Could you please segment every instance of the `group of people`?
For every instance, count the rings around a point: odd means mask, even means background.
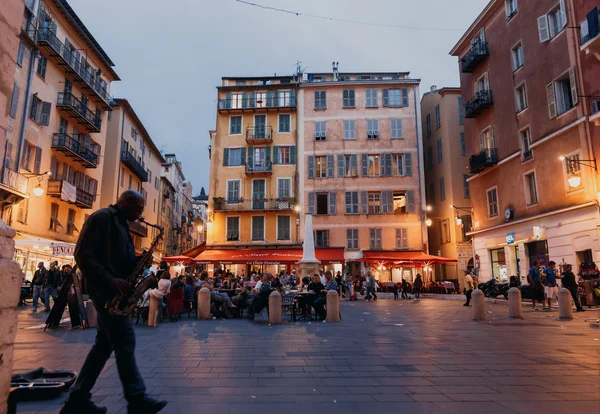
[[[400,284],[396,283],[392,286],[392,291],[394,295],[394,300],[398,300],[399,288],[401,291],[401,299],[409,299],[410,297],[408,293],[408,290],[410,286],[409,282],[402,278],[402,282]],[[423,280],[421,275],[417,274],[412,287],[412,292],[414,296],[414,300],[418,302],[420,299],[421,291],[423,287]]]
[[[40,298],[43,304],[45,313],[51,311],[50,298],[55,302],[61,287],[64,281],[71,272],[72,268],[70,264],[65,264],[60,269],[58,261],[51,261],[48,270],[45,266],[44,262],[39,262],[38,267],[33,276],[31,283],[31,294],[26,287],[22,287],[20,301],[19,305],[24,305],[26,297],[30,295],[33,297],[33,313],[37,312]]]

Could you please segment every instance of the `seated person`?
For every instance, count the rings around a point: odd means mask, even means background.
[[[264,273],[261,279],[260,284],[258,283],[250,296],[247,301],[247,304],[250,317],[253,317],[253,315],[262,311],[262,309],[268,305],[268,296],[272,290],[271,281],[272,283],[272,275],[268,273]]]
[[[322,291],[320,296],[313,302],[313,306],[318,315],[321,320],[324,320],[326,316],[325,306],[326,302],[326,295],[330,290],[337,291],[338,286],[335,280],[334,280],[331,272],[327,271],[325,274],[325,278],[327,283]]]
[[[172,288],[178,288],[183,289],[185,285],[184,284],[185,277],[184,275],[180,275],[172,285]]]
[[[324,287],[320,280],[319,275],[313,275],[312,281],[308,285],[308,290],[309,294],[301,296],[299,300],[299,307],[303,316],[308,316],[309,312],[309,307],[313,305],[315,301],[320,295]]]
[[[225,315],[227,318],[233,317],[230,310],[231,309],[236,307],[232,302],[228,294],[215,291],[213,287],[208,280],[208,273],[205,271],[201,273],[200,280],[197,287],[203,288],[205,287],[209,289],[211,294],[211,301],[222,304]]]

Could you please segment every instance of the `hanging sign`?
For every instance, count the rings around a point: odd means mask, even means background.
[[[515,233],[510,233],[506,235],[506,241],[508,245],[514,244],[515,240]]]

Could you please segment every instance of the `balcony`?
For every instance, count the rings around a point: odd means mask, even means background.
[[[472,73],[479,64],[486,59],[489,54],[487,42],[483,41],[479,41],[474,43],[469,51],[461,60],[461,71],[464,73]]]
[[[271,175],[272,173],[272,163],[270,162],[264,162],[266,163],[258,164],[251,164],[253,165],[246,164],[245,171],[247,175]]]
[[[267,144],[272,143],[273,129],[271,126],[262,126],[256,127],[247,127],[246,132],[246,141],[250,144]]]
[[[488,148],[483,150],[477,154],[471,156],[469,160],[469,168],[471,173],[477,173],[482,171],[487,168],[497,164],[498,163],[497,148]]]
[[[596,126],[600,126],[600,90],[594,93],[589,97],[590,103],[590,121],[594,123]]]
[[[600,60],[600,13],[597,6],[588,13],[585,21],[581,24],[580,37],[581,50],[588,54],[593,53],[598,60]],[[584,23],[587,23],[587,31],[583,31]]]
[[[134,234],[143,238],[148,236],[148,227],[138,221],[132,221],[134,222],[129,222],[129,225],[130,233]]]
[[[73,95],[69,93],[58,93],[57,104],[58,108],[72,117],[90,133],[97,133],[101,131],[101,118],[94,113],[78,99]]]
[[[37,42],[40,48],[46,53],[49,58],[53,60],[69,74],[78,85],[91,96],[94,101],[105,110],[111,111],[110,102],[111,98],[105,87],[101,82],[99,77],[100,71],[95,71],[89,66],[83,65],[76,55],[74,50],[69,49],[59,40],[54,32],[47,28],[42,28],[37,33]]]
[[[294,91],[289,95],[284,96],[280,95],[277,96],[273,95],[258,97],[253,94],[242,94],[242,96],[232,97],[219,100],[218,105],[218,110],[227,112],[236,111],[251,111],[266,110],[291,109],[296,107],[296,97]]]
[[[33,46],[35,45],[36,33],[37,30],[34,23],[33,18],[28,18],[24,16],[21,27],[21,33],[26,41]]]
[[[257,198],[250,200],[239,200],[230,202],[222,198],[214,198],[214,211],[233,212],[271,211],[289,211],[293,210],[296,202],[294,198],[273,199],[264,197],[260,194]]]
[[[76,187],[64,180],[49,180],[48,183],[47,192],[48,196],[60,198],[62,200],[74,204],[83,209],[92,209],[95,195]]]
[[[479,115],[486,109],[493,105],[492,90],[479,90],[474,97],[465,104],[465,118],[475,118]]]
[[[86,139],[90,140],[90,138],[83,135],[77,134],[71,136],[65,133],[57,133],[53,135],[52,148],[64,153],[68,157],[72,158],[86,168],[96,168],[98,163],[98,147],[95,143],[90,147],[86,146],[84,143]]]
[[[0,186],[0,206],[8,204],[16,203],[25,198],[28,198],[27,192],[28,180],[25,176],[5,166],[2,171]]]
[[[126,151],[122,151],[121,156],[121,161],[143,182],[148,182],[148,176],[147,172],[144,167],[130,152]]]

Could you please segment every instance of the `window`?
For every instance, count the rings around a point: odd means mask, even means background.
[[[407,153],[403,154],[393,154],[393,175],[398,176],[412,176],[412,153]]]
[[[20,223],[27,224],[28,212],[28,205],[29,199],[23,199],[18,205],[18,210],[17,221]]]
[[[278,132],[281,133],[287,133],[291,132],[291,115],[289,114],[279,114],[279,123],[278,121],[279,127]]]
[[[427,163],[428,169],[430,172],[433,168],[433,151],[432,147],[428,147],[427,152]]]
[[[498,212],[498,207],[497,186],[487,190],[488,213],[489,218],[497,217],[499,213]]]
[[[463,188],[464,198],[470,198],[470,189],[468,179],[469,178],[468,174],[463,174]]]
[[[442,140],[440,137],[437,142],[437,163],[440,164],[443,162],[443,153],[442,144]]]
[[[74,232],[79,232],[75,224],[76,212],[74,209],[69,209],[68,212],[68,217],[66,233],[70,235],[74,234]]]
[[[368,176],[372,177],[376,177],[380,176],[380,156],[378,155],[368,155]]]
[[[316,156],[315,159],[315,177],[318,178],[325,178],[328,176],[327,173],[327,156]]]
[[[368,214],[381,214],[381,192],[369,192],[368,195]]]
[[[128,189],[130,189],[131,191],[132,187],[132,179],[133,175],[130,175],[129,178],[129,182]]]
[[[60,223],[58,219],[59,215],[59,205],[55,203],[51,203],[51,212],[50,223],[50,227],[49,229],[56,232],[58,231],[58,227],[63,227]]]
[[[227,166],[238,166],[243,165],[244,161],[246,160],[242,160],[242,153],[244,153],[244,158],[245,156],[245,148],[228,148],[230,149],[226,149],[227,159],[224,159],[224,164],[225,162]]]
[[[461,154],[463,156],[467,156],[466,145],[465,133],[461,131],[460,136]]]
[[[23,150],[21,161],[22,168],[30,172],[37,174],[41,172],[41,168],[42,148],[38,147],[32,145],[26,141]]]
[[[441,119],[440,106],[439,104],[435,107],[436,125],[436,129],[439,129],[441,126]]]
[[[265,237],[265,216],[252,216],[252,241],[264,241]]]
[[[229,180],[226,182],[227,192],[227,196],[226,201],[229,203],[236,203],[240,200],[241,196],[240,190],[241,184],[241,180]]]
[[[370,250],[381,250],[382,248],[382,230],[381,228],[377,228],[375,229],[370,229]]]
[[[314,109],[326,109],[326,91],[315,91],[314,96]]]
[[[408,245],[408,229],[406,228],[397,228],[396,231],[396,249],[399,250],[407,250],[409,246]]]
[[[459,121],[459,125],[464,125],[465,108],[463,104],[463,100],[462,96],[459,96],[458,99],[458,105]]]
[[[482,151],[487,149],[491,149],[495,148],[495,141],[493,132],[493,128],[490,126],[481,132],[480,137],[480,150]]]
[[[315,140],[318,141],[325,141],[326,139],[326,132],[327,128],[326,126],[327,122],[325,121],[321,121],[319,122],[315,122]]]
[[[343,121],[344,127],[344,139],[351,140],[357,139],[356,138],[356,124],[355,120],[345,120]]]
[[[517,114],[525,110],[528,106],[526,90],[525,84],[521,85],[515,89],[515,96]]]
[[[520,68],[524,65],[524,60],[523,47],[521,43],[520,43],[512,49],[512,67],[513,71],[515,71]]]
[[[317,230],[314,232],[315,242],[315,247],[320,248],[324,248],[329,247],[329,231],[327,230]]]
[[[517,14],[517,0],[505,0],[505,8],[507,21],[509,21],[514,16]]]
[[[359,214],[359,196],[358,192],[346,192],[345,195],[345,213],[348,214]]]
[[[153,203],[153,212],[156,213],[156,205],[157,201],[156,198],[154,198]]]
[[[489,76],[487,72],[484,74],[479,78],[477,80],[475,84],[475,88],[476,92],[487,91],[489,91],[490,87],[489,86]]]
[[[443,201],[444,201],[446,197],[445,190],[445,179],[446,178],[442,177],[440,179],[440,200]]]
[[[36,73],[43,79],[45,79],[47,66],[47,58],[43,55],[39,57],[38,62]]]
[[[343,108],[354,108],[355,106],[355,91],[353,90],[343,90]]]
[[[233,116],[231,117],[230,118],[230,128],[229,135],[241,135],[242,133],[242,116]]]
[[[378,90],[376,89],[366,89],[366,97],[365,106],[368,108],[374,108],[378,107]]]
[[[15,82],[13,86],[13,89],[11,97],[9,114],[11,118],[16,119],[18,107],[20,88],[17,82]]]
[[[227,217],[226,226],[226,240],[229,241],[239,241],[240,235],[239,228],[240,218],[238,217]]]
[[[31,104],[30,119],[39,124],[44,126],[48,126],[49,122],[52,104],[49,102],[42,101],[38,98],[37,93],[33,95]]]
[[[319,215],[328,215],[329,213],[329,195],[326,193],[318,193],[320,194],[316,194],[316,214]]]
[[[160,178],[156,177],[155,178],[154,182],[155,180],[154,186],[157,191],[159,188],[159,179]]]
[[[442,244],[449,243],[451,242],[450,229],[449,221],[448,219],[444,219],[440,221],[440,241]]]
[[[402,139],[403,137],[403,128],[402,119],[391,119],[390,124],[391,122],[391,139]]]
[[[348,250],[358,250],[359,248],[359,229],[347,229],[347,246],[346,246]]]
[[[566,4],[566,0],[560,0],[559,7],[555,8],[548,14],[538,17],[538,29],[540,42],[545,42],[557,36],[563,29],[567,23]]]
[[[358,177],[357,160],[357,155],[355,154],[346,155],[338,154],[338,177]]]
[[[132,126],[131,129],[131,138],[135,141],[137,140],[138,134],[137,130]]]
[[[404,107],[408,106],[408,91],[407,87],[402,89],[383,89],[382,93],[383,97],[383,107]]]
[[[292,146],[280,146],[278,147],[274,147],[274,155],[275,161],[279,164],[291,164],[295,163],[295,153],[292,158]]]
[[[432,132],[431,125],[431,115],[429,114],[427,114],[426,119],[426,130],[427,138],[431,137],[431,130]]]
[[[283,199],[284,198],[290,198],[292,194],[291,187],[292,183],[292,179],[290,178],[278,178],[277,181],[277,198]]]
[[[367,138],[370,139],[378,139],[379,137],[379,121],[377,120],[367,120]]]
[[[291,216],[277,216],[277,241],[287,241],[291,240]]]
[[[549,110],[549,114],[551,119],[568,111],[574,107],[578,102],[578,96],[575,73],[575,68],[571,67],[567,73],[547,86],[547,94]]]
[[[19,45],[18,51],[17,60],[16,62],[19,67],[23,66],[24,61],[26,53],[26,49],[24,44],[21,42]]]
[[[524,175],[525,181],[526,193],[527,201],[527,205],[534,205],[538,203],[538,200],[536,184],[535,172],[531,172]]]
[[[121,167],[120,174],[120,187],[122,188],[124,187],[125,171],[123,167]]]
[[[533,153],[530,147],[531,143],[530,138],[530,132],[529,128],[526,129],[521,131],[520,133],[522,152],[522,160],[528,160],[532,158],[533,157]]]

